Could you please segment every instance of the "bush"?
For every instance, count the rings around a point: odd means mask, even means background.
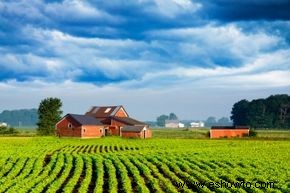
[[[15,128],[11,127],[7,128],[9,127],[0,127],[0,134],[15,134],[19,133]]]
[[[210,138],[210,131],[207,131],[205,135],[206,135],[206,137]]]
[[[255,130],[251,129],[250,128],[249,135],[251,137],[257,137],[257,132]]]

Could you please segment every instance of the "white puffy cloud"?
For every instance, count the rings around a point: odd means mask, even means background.
[[[269,49],[278,45],[283,41],[280,37],[272,36],[262,33],[246,33],[233,24],[226,26],[216,26],[212,25],[187,29],[178,29],[155,31],[148,33],[153,41],[147,42],[142,40],[122,39],[89,38],[73,36],[60,31],[29,27],[23,29],[23,34],[36,41],[38,45],[31,53],[19,54],[2,54],[1,63],[4,68],[21,73],[41,72],[42,77],[32,74],[30,79],[38,79],[61,82],[68,80],[78,80],[80,76],[88,82],[100,82],[100,84],[117,85],[127,87],[148,87],[160,88],[168,86],[179,86],[183,84],[218,87],[223,86],[233,87],[239,85],[258,87],[264,86],[252,79],[248,78],[257,75],[265,78],[268,86],[288,86],[287,78],[282,78],[272,84],[268,76],[289,69],[289,49],[284,48],[273,50]],[[230,54],[229,59],[238,57],[239,63],[232,65],[215,63],[215,58],[224,55]],[[169,56],[156,55],[156,50],[168,52]],[[179,58],[191,58],[191,60],[178,61]],[[229,77],[235,81],[228,82]],[[288,75],[282,72],[281,77]]]
[[[24,19],[33,20],[47,20],[47,19],[43,14],[41,11],[41,7],[43,6],[42,2],[37,0],[30,0],[29,3],[27,1],[23,0],[18,0],[20,1],[12,1],[8,2],[2,1],[0,3],[0,11],[1,13],[5,13],[6,15],[10,15],[14,17],[19,17]]]
[[[259,53],[267,51],[277,47],[279,44],[283,43],[283,39],[281,37],[269,35],[261,32],[254,33],[252,32],[247,33],[242,31],[242,29],[236,25],[232,24],[220,26],[210,24],[205,26],[190,28],[184,28],[164,30],[155,30],[147,33],[149,36],[153,38],[159,39],[159,44],[162,44],[162,41],[167,41],[169,40],[176,45],[172,51],[172,47],[167,46],[163,49],[168,49],[169,52],[180,52],[186,57],[195,59],[198,61],[202,60],[208,65],[223,65],[222,63],[216,64],[212,61],[205,62],[207,59],[216,58],[234,58],[248,61],[249,60],[256,57]],[[196,58],[201,57],[203,58]]]
[[[50,3],[45,6],[45,10],[44,12],[51,17],[54,17],[61,21],[77,22],[84,21],[91,21],[89,22],[95,21],[93,22],[99,21],[120,22],[122,18],[116,17],[104,11],[90,5],[89,2],[85,1],[75,0],[63,0],[65,1],[61,2]]]
[[[143,4],[147,4],[149,6],[144,7],[145,12],[152,13],[150,14],[155,14],[170,18],[173,18],[181,14],[192,13],[193,13],[198,10],[202,7],[202,4],[199,3],[195,3],[189,0],[140,0],[139,2]]]

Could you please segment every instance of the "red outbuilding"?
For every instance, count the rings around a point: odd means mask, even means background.
[[[150,138],[152,137],[151,130],[150,131],[146,125],[137,125],[135,126],[127,126],[121,127],[121,133],[122,137],[131,138]]]
[[[224,138],[236,137],[240,137],[249,136],[249,132],[250,128],[247,126],[212,126],[210,132],[210,138],[221,138],[226,137]]]

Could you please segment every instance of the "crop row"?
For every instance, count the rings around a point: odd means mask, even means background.
[[[133,192],[169,192],[173,193],[180,192],[264,192],[289,192],[289,185],[286,178],[281,180],[275,188],[250,188],[246,187],[238,188],[234,187],[230,188],[209,186],[209,182],[218,182],[223,181],[227,183],[235,183],[242,179],[247,181],[252,179],[252,182],[267,181],[267,176],[257,176],[253,167],[250,171],[255,178],[250,177],[243,172],[250,167],[248,163],[242,167],[237,163],[215,162],[211,160],[205,160],[195,159],[191,156],[165,155],[156,155],[108,154],[84,154],[54,153],[45,165],[41,159],[24,158],[0,160],[4,164],[0,166],[0,192],[29,192],[33,193],[40,192],[64,192],[68,193],[73,192],[90,192],[94,193],[105,192],[122,192],[126,193]],[[235,171],[231,172],[215,172],[218,171],[228,171],[231,167]],[[202,187],[198,183],[206,184]],[[182,187],[177,184],[183,184]]]
[[[123,145],[80,145],[74,146],[72,145],[68,145],[66,146],[55,151],[55,152],[70,153],[84,153],[88,154],[101,153],[110,153],[115,152],[130,151],[134,151],[139,150],[139,147],[131,147]]]

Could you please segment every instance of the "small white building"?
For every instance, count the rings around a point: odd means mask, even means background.
[[[170,128],[184,128],[185,127],[183,123],[179,122],[179,120],[165,120],[165,127]]]
[[[200,127],[204,127],[204,122],[200,121],[198,122],[192,122],[190,123],[191,127],[197,127],[195,128]]]
[[[165,120],[165,127],[170,128],[178,128],[178,125],[179,121],[177,120]]]
[[[179,128],[184,128],[185,126],[183,123],[179,122],[178,125]]]
[[[0,127],[8,127],[8,124],[4,122],[0,122]]]

